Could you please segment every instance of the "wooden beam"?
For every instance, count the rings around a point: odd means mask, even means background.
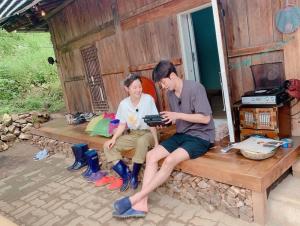
[[[74,2],[76,0],[67,0],[65,1],[60,5],[53,10],[46,14],[45,17],[43,17],[45,21],[47,21],[61,11],[70,4]]]
[[[138,15],[142,13],[150,10],[154,8],[158,7],[171,1],[174,1],[172,0],[156,0],[156,1],[150,4],[148,4],[144,6],[137,9],[135,9],[122,16],[121,17],[121,21],[123,21],[130,18]]]
[[[229,50],[228,53],[228,57],[231,58],[244,56],[257,54],[264,53],[272,52],[277,51],[283,50],[283,44],[279,43],[272,43],[264,45],[255,47],[244,48],[233,50]]]
[[[139,65],[137,66],[130,66],[129,69],[130,72],[134,72],[141,71],[150,70],[154,69],[154,68],[158,62],[150,64]],[[180,58],[175,59],[171,60],[171,61],[175,66],[183,64],[182,63],[182,59]]]
[[[77,76],[74,76],[69,78],[64,81],[64,83],[70,82],[79,81],[85,80],[85,77],[81,75]]]
[[[113,72],[109,72],[101,73],[101,76],[116,75],[117,74],[124,74],[124,71],[117,71]]]
[[[155,8],[149,10],[145,12],[142,12],[139,14],[124,20],[125,21],[121,21],[121,25],[123,30],[127,30],[131,28],[136,27],[147,22],[158,20],[165,17],[189,10],[211,2],[211,0],[188,0],[190,1],[184,0],[175,0],[171,1],[167,1],[166,3],[159,6]]]

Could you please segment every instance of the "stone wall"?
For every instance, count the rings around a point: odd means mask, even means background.
[[[169,180],[156,190],[157,192],[167,194],[173,197],[181,200],[187,203],[199,204],[203,206],[207,211],[211,212],[217,209],[230,215],[251,222],[253,221],[252,194],[250,190],[245,189],[221,183],[208,179],[199,177],[195,177],[185,173],[177,171],[174,171]],[[72,144],[61,142],[51,139],[34,135],[32,139],[32,143],[37,145],[41,148],[46,148],[50,154],[58,153],[62,153],[67,157],[73,157],[71,148]],[[102,153],[99,153],[99,157],[102,164],[102,169],[106,170],[111,168],[111,164],[107,164],[105,157]],[[125,159],[128,164],[131,160]],[[143,168],[140,175],[141,177],[143,174]]]
[[[48,114],[46,113],[34,112],[30,112],[32,113],[18,114],[14,114],[10,115],[8,114],[4,114],[4,115],[0,121],[0,152],[8,150],[11,145],[16,141],[23,140],[29,140],[33,137],[30,133],[31,128],[39,123],[42,123],[46,121],[50,118]]]

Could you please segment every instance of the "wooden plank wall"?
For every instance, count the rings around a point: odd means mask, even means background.
[[[181,55],[176,14],[209,3],[210,0],[93,0],[86,1],[82,0],[76,0],[49,21],[52,28],[52,38],[55,43],[58,60],[62,61],[61,76],[63,80],[69,80],[74,76],[85,76],[80,54],[80,48],[92,44],[97,45],[100,68],[109,101],[110,110],[115,111],[120,100],[127,95],[119,83],[128,71],[136,71],[147,77],[151,77],[153,65],[161,59],[181,60]],[[300,45],[300,35],[293,34],[293,39],[278,32],[275,26],[274,19],[277,11],[284,6],[282,0],[220,0],[225,13],[223,26],[226,34],[227,51],[229,66],[229,81],[232,102],[238,101],[243,93],[253,89],[254,85],[249,65],[273,62],[284,62],[287,79],[297,74],[299,65],[295,59],[299,59],[300,52],[292,51]],[[81,100],[86,102],[84,109],[90,109],[90,102],[86,101],[89,94],[84,92],[85,86],[79,88],[84,94],[85,98]],[[73,98],[73,89],[65,90],[68,101]],[[68,110],[73,111],[79,108],[71,103],[79,100],[72,100],[68,105]],[[180,63],[177,67],[182,77],[184,71]],[[163,97],[160,108],[167,108]],[[113,10],[117,4],[117,11]]]
[[[118,1],[118,15],[113,15],[112,9],[113,5],[117,1],[90,1],[87,3],[77,0],[49,21],[53,29],[52,34],[52,38],[55,43],[56,49],[61,75],[62,81],[68,81],[68,91],[66,86],[63,86],[67,101],[67,108],[69,112],[81,111],[84,109],[91,109],[91,103],[84,98],[74,100],[75,95],[72,93],[76,90],[84,94],[84,97],[88,97],[89,93],[85,90],[87,85],[74,89],[69,87],[77,84],[78,78],[82,77],[82,82],[84,82],[85,73],[80,54],[80,49],[87,45],[93,44],[97,46],[101,73],[106,89],[109,105],[111,111],[116,111],[118,104],[126,95],[120,83],[125,77],[125,71],[137,72],[144,76],[151,78],[151,72],[156,63],[161,59],[170,59],[181,63],[176,63],[181,77],[183,71],[182,66],[176,15],[172,12],[180,12],[180,6],[184,4],[184,0],[179,0],[173,1],[169,0],[127,1]],[[157,11],[152,16],[157,14],[156,18],[148,21],[146,14],[155,9]],[[142,14],[144,22],[136,26],[130,26],[140,20],[138,16]],[[208,1],[198,0],[192,0],[191,5],[198,5]],[[162,109],[167,108],[166,102],[163,97],[159,107]],[[125,52],[127,63],[122,57],[122,51]],[[118,26],[121,26],[121,34],[116,32]],[[80,102],[77,108],[72,102]],[[114,17],[120,18],[117,24]],[[76,82],[71,79],[76,76]],[[156,9],[161,7],[161,11]],[[106,12],[102,16],[102,11]]]
[[[253,89],[254,87],[251,71],[249,66],[257,64],[273,62],[284,62],[285,74],[286,79],[296,78],[300,79],[300,67],[298,61],[300,54],[300,35],[299,30],[294,33],[288,35],[284,35],[277,30],[275,26],[275,18],[277,11],[285,7],[285,1],[279,0],[246,0],[242,1],[238,0],[222,0],[222,4],[225,11],[225,28],[227,31],[227,44],[229,59],[229,65],[231,66],[229,70],[229,76],[231,84],[231,96],[233,102],[239,100],[241,95],[245,92]],[[299,115],[292,118],[292,134],[300,136]],[[292,115],[300,110],[300,105],[292,106]],[[298,6],[300,6],[300,1],[297,0]]]
[[[279,50],[275,47],[279,45],[283,41],[282,36],[276,29],[274,23],[274,16],[281,6],[280,0],[246,0],[242,1],[238,0],[223,0],[222,4],[225,11],[225,28],[229,59],[229,75],[231,83],[231,96],[233,102],[238,101],[243,93],[250,90],[253,90],[254,85],[250,68],[250,65],[273,62],[283,62],[283,49]]]

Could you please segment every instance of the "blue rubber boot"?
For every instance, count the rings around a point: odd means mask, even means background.
[[[143,164],[135,163],[134,162],[133,166],[131,178],[130,183],[132,189],[137,189],[138,185],[138,175],[142,165]]]
[[[120,191],[126,191],[128,189],[131,177],[131,173],[127,165],[121,160],[111,168],[122,178],[123,182],[122,187],[121,185]]]
[[[88,145],[86,144],[76,144],[71,147],[75,158],[75,162],[70,166],[67,169],[71,171],[76,170],[78,170],[83,167],[87,165],[86,157],[85,156],[85,152],[89,151],[88,150]]]
[[[97,151],[95,150],[94,149],[92,154],[88,156],[88,165],[90,169],[90,171],[88,175],[86,176],[86,180],[89,182],[94,182],[101,179],[103,177],[107,175],[107,172],[101,171],[100,170],[99,160]]]
[[[91,160],[93,156],[97,156],[97,152],[96,151],[92,149],[92,150],[87,151],[85,154],[87,160],[88,166],[85,172],[82,173],[82,176],[87,178],[87,177],[91,176],[91,175],[93,172],[91,168],[92,164],[92,161]]]
[[[96,172],[100,171],[100,167],[99,162],[98,154],[96,150],[92,150],[94,151],[94,154],[90,156],[89,157],[88,162],[89,166],[91,169],[92,173],[98,173]]]

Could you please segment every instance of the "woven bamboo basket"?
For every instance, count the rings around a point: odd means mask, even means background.
[[[275,149],[272,151],[268,153],[259,153],[243,149],[240,149],[241,154],[245,157],[249,159],[256,160],[263,160],[271,157],[276,153],[277,149]]]

